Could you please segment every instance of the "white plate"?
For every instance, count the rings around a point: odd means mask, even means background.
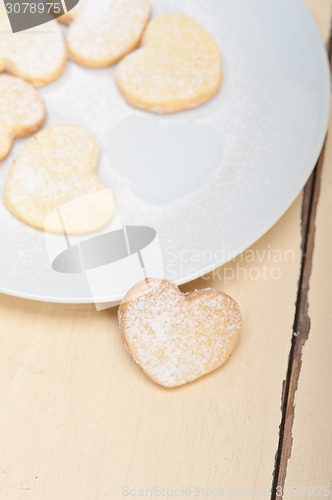
[[[78,123],[90,129],[100,141],[103,152],[99,169],[100,175],[113,188],[122,220],[125,224],[151,226],[157,230],[163,253],[166,277],[177,283],[187,282],[217,267],[245,249],[266,232],[289,207],[307,180],[319,155],[327,127],[329,108],[329,69],[326,54],[316,26],[303,0],[152,0],[153,15],[174,10],[189,14],[213,34],[221,48],[224,72],[224,80],[219,95],[208,104],[195,110],[162,117],[134,110],[127,105],[116,88],[113,68],[105,70],[89,70],[70,63],[64,75],[56,82],[42,89],[48,111],[47,126],[59,123]],[[45,301],[83,303],[93,301],[85,276],[61,274],[52,270],[46,247],[44,234],[27,226],[11,216],[1,203],[0,208],[0,291],[17,296]],[[23,141],[18,141],[8,159],[0,165],[0,186],[2,190],[12,160],[23,145]],[[104,300],[119,301],[121,296],[108,296]]]

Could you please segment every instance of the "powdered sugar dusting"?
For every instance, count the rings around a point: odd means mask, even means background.
[[[52,21],[38,27],[29,29],[22,32],[13,34],[9,22],[3,3],[0,3],[0,72],[7,71],[12,74],[23,78],[33,84],[34,86],[39,87],[58,78],[64,69],[66,64],[66,53],[64,41],[60,28],[56,22]]]
[[[128,293],[119,309],[119,322],[125,343],[135,360],[154,381],[167,387],[177,386],[192,381],[222,365],[227,359],[234,348],[239,336],[241,325],[241,317],[238,304],[224,293],[209,289],[185,295],[180,293],[177,287],[164,280],[157,280],[153,279],[138,284]]]
[[[74,60],[80,64],[95,67],[105,67],[113,64],[138,45],[144,28],[150,16],[150,6],[148,0],[99,0],[97,5],[91,1],[85,1],[75,13],[73,21],[68,31],[67,41],[69,53]],[[66,23],[71,18],[65,18]]]
[[[0,151],[0,159],[4,157],[8,152],[13,139],[26,136],[32,134],[42,126],[46,114],[44,103],[37,91],[28,83],[18,78],[8,75],[0,75],[0,128],[1,132]]]
[[[5,204],[13,214],[34,227],[43,229],[46,221],[48,230],[58,232],[63,229],[59,224],[58,219],[49,218],[55,209],[61,209],[66,231],[70,233],[82,233],[91,231],[101,227],[109,221],[114,211],[114,203],[111,194],[94,173],[98,164],[98,146],[96,141],[90,133],[81,127],[70,125],[61,125],[44,130],[28,142],[14,162],[9,173],[4,195]],[[65,208],[67,204],[76,201],[75,205],[71,204],[69,208]]]

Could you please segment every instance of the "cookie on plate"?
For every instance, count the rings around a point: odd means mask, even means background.
[[[209,101],[220,89],[222,74],[221,57],[218,45],[214,39],[207,31],[188,16],[178,13],[167,13],[155,19],[149,24],[143,36],[140,48],[123,59],[117,68],[116,75],[118,87],[128,103],[135,107],[145,110],[158,113],[171,113],[197,107]]]
[[[177,287],[166,280],[148,279],[134,286],[124,298],[118,312],[119,323],[124,342],[131,355],[149,377],[155,382],[166,387],[175,387],[192,381],[220,367],[230,356],[239,338],[241,326],[241,316],[239,307],[235,300],[220,291],[208,289],[187,294],[181,293]]]
[[[17,33],[12,33],[8,17],[3,3],[0,3],[0,73],[7,72],[26,80],[36,87],[40,87],[57,79],[65,69],[67,58],[64,40],[59,26],[56,21],[52,21],[43,25]]]
[[[40,95],[33,86],[21,79],[3,73],[0,77],[0,160],[7,156],[15,139],[25,137],[32,134],[41,128],[44,122],[46,113],[44,102]]]
[[[15,160],[10,170],[4,192],[4,203],[11,213],[22,221],[35,228],[52,232],[74,234],[81,234],[97,230],[105,225],[112,218],[115,208],[114,200],[110,192],[95,174],[98,163],[99,149],[96,140],[89,132],[80,126],[72,125],[58,125],[42,131],[33,137],[24,147]]]
[[[112,65],[138,46],[144,29],[150,17],[150,5],[148,0],[100,0],[96,2],[92,0],[81,0],[80,4],[64,16],[59,17],[60,22],[69,25],[67,37],[67,47],[71,59],[81,65],[93,68],[107,67]]]

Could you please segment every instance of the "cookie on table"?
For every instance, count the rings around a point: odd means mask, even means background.
[[[215,40],[207,31],[188,16],[180,13],[167,13],[151,21],[143,36],[140,48],[124,58],[117,67],[116,76],[118,87],[128,103],[137,108],[157,113],[171,113],[193,108],[202,105],[214,97],[220,89],[222,77],[222,70],[220,50]]]
[[[99,149],[96,140],[86,129],[75,125],[58,125],[42,131],[33,137],[24,147],[15,160],[10,170],[4,192],[4,202],[9,211],[20,220],[35,228],[58,233],[81,234],[97,230],[105,225],[112,218],[115,208],[114,200],[110,192],[95,174],[98,165]]]
[[[57,22],[53,21],[40,26],[17,33],[12,33],[8,17],[3,3],[0,4],[0,73],[7,72],[24,79],[32,84],[36,87],[40,87],[57,79],[63,72],[65,68],[67,60],[66,48],[61,30]]]
[[[100,0],[96,2],[92,0],[82,0],[72,11],[59,18],[60,22],[69,25],[67,36],[67,49],[72,60],[81,65],[93,68],[99,68],[111,66],[137,47],[139,43],[144,29],[150,17],[150,5],[148,0]]]
[[[5,74],[0,74],[0,161],[9,153],[15,139],[25,137],[31,135],[42,127],[45,119],[46,113],[44,101],[34,87],[22,79]]]
[[[241,313],[236,301],[222,292],[211,289],[185,294],[181,293],[176,286],[165,280],[147,279],[134,286],[124,298],[118,312],[119,324],[125,345],[136,362],[153,381],[165,387],[174,387],[188,383],[220,367],[230,356],[239,338],[241,326]]]

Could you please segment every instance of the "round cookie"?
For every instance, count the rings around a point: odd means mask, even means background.
[[[33,86],[21,79],[5,74],[0,75],[0,160],[4,158],[9,152],[15,139],[25,137],[32,134],[41,128],[44,122],[46,113],[44,102]]]
[[[32,138],[25,146],[15,160],[10,170],[4,192],[4,203],[13,215],[33,227],[52,232],[65,232],[69,234],[82,234],[96,230],[104,226],[112,217],[115,209],[114,200],[110,192],[102,183],[95,174],[98,163],[99,149],[96,141],[92,135],[82,127],[73,125],[58,125],[42,131]]]
[[[148,26],[143,36],[140,48],[123,59],[117,68],[116,78],[119,89],[129,104],[141,109],[158,113],[171,113],[197,107],[209,101],[220,89],[222,75],[221,58],[219,48],[213,37],[192,19],[184,14],[176,13],[166,13],[152,21]]]
[[[165,280],[147,279],[134,286],[125,297],[118,311],[119,324],[125,345],[134,359],[154,382],[167,387],[175,387],[192,381],[220,367],[230,356],[239,338],[241,326],[241,316],[239,307],[235,300],[220,291],[208,289],[183,295],[176,286]]]
[[[11,28],[4,5],[0,2],[0,73],[7,71],[13,75],[20,77],[31,83],[36,87],[40,87],[55,80],[61,75],[65,68],[67,60],[65,45],[61,30],[56,21],[52,21],[43,25],[13,34]]]
[[[70,24],[67,36],[67,47],[71,59],[81,65],[93,68],[107,67],[112,65],[138,46],[144,29],[150,17],[150,5],[148,0],[100,0],[96,2],[89,0],[84,0],[74,10],[58,19],[65,24]]]

